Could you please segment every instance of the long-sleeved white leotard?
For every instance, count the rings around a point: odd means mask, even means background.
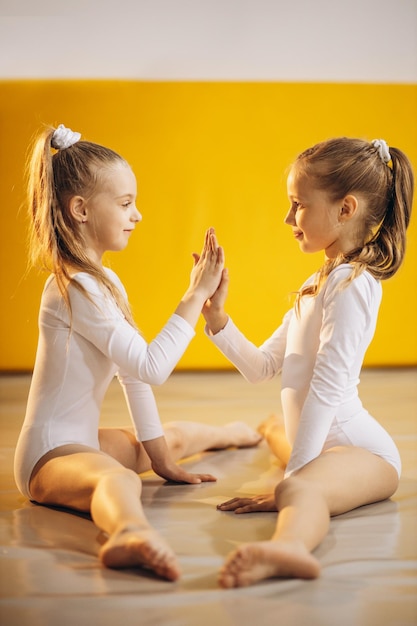
[[[322,290],[316,297],[305,296],[301,299],[299,316],[293,308],[286,314],[280,327],[259,348],[245,338],[230,318],[223,330],[213,336],[206,332],[209,337],[249,382],[255,383],[268,379],[281,372],[281,400],[287,437],[293,448],[285,476],[288,476],[314,459],[324,450],[337,445],[351,445],[365,448],[389,461],[400,475],[401,465],[398,451],[391,437],[363,407],[358,395],[357,385],[365,352],[374,334],[382,292],[381,285],[366,271],[347,285],[342,284],[353,269],[347,264],[342,264],[330,273]]]
[[[39,341],[24,423],[19,438],[15,455],[15,478],[20,492],[30,498],[29,482],[34,466],[46,452],[64,444],[77,443],[99,449],[98,430],[101,404],[111,380],[116,374],[123,388],[137,439],[146,441],[164,435],[151,385],[165,382],[196,332],[181,316],[173,314],[157,337],[148,344],[136,329],[128,323],[112,297],[105,295],[95,279],[86,273],[78,273],[74,277],[86,290],[88,298],[73,286],[69,287],[71,316],[52,275],[46,282],[42,297],[39,318]],[[108,275],[125,297],[125,290],[115,273],[107,269]]]

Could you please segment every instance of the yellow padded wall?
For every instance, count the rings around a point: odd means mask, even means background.
[[[238,83],[169,83],[110,81],[7,81],[0,84],[1,258],[0,370],[27,370],[33,367],[37,337],[37,316],[44,275],[33,270],[26,273],[26,215],[24,207],[24,167],[28,142],[44,123],[63,124],[81,132],[84,138],[111,146],[131,163],[139,182],[138,207],[144,218],[124,252],[109,255],[107,260],[125,282],[138,325],[149,341],[163,325],[186,288],[192,263],[191,252],[200,250],[206,227],[215,225],[220,242],[224,245],[231,277],[228,310],[247,336],[258,344],[273,331],[292,302],[291,293],[321,264],[321,255],[303,256],[283,220],[288,204],[286,196],[286,169],[300,151],[322,139],[342,135],[384,139],[407,152],[415,166],[417,162],[417,85]],[[367,365],[404,365],[417,363],[416,217],[409,228],[408,256],[400,272],[384,285],[384,296],[376,335],[365,360]],[[195,337],[178,367],[182,368],[222,368],[230,365],[204,337],[202,320]]]

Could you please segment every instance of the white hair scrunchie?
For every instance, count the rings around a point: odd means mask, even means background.
[[[56,149],[60,150],[68,148],[77,142],[78,142],[81,137],[81,133],[72,131],[71,129],[67,128],[62,124],[60,124],[53,134],[51,141],[51,146]]]
[[[378,151],[379,156],[382,161],[387,164],[391,161],[391,157],[387,143],[382,139],[376,139],[371,142],[372,144]]]

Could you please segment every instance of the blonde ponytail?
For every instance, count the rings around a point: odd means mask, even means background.
[[[300,298],[306,295],[315,296],[320,292],[330,272],[342,263],[351,263],[353,271],[346,282],[348,283],[366,270],[378,280],[388,279],[396,273],[403,262],[406,245],[406,230],[409,224],[412,205],[414,181],[411,165],[405,154],[397,148],[389,147],[389,153],[391,158],[389,162],[381,157],[380,143],[342,137],[317,144],[299,155],[293,166],[299,174],[304,174],[315,188],[325,190],[331,199],[336,201],[351,193],[358,193],[364,198],[365,208],[360,236],[363,244],[345,254],[340,254],[333,259],[327,260],[317,273],[314,282],[306,286],[298,293],[296,304],[298,308]]]
[[[78,224],[72,217],[68,209],[69,199],[75,195],[89,196],[94,190],[101,171],[117,162],[127,163],[117,153],[100,145],[85,141],[78,141],[66,149],[61,149],[52,154],[51,144],[56,128],[47,128],[35,140],[28,166],[28,206],[31,225],[29,257],[32,265],[37,266],[54,274],[61,293],[71,313],[68,289],[70,284],[88,297],[82,285],[71,276],[75,271],[86,272],[94,277],[104,292],[113,298],[131,325],[136,327],[128,303],[123,295],[110,279],[102,267],[92,262],[85,253],[83,236]]]

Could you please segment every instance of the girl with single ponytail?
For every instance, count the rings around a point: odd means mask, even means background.
[[[220,584],[225,587],[245,586],[269,577],[316,578],[321,566],[312,553],[326,535],[330,517],[392,496],[397,488],[401,470],[399,453],[392,438],[361,404],[357,387],[364,356],[374,334],[382,294],[381,281],[392,277],[400,268],[406,250],[406,232],[410,219],[413,194],[413,172],[409,161],[403,152],[380,139],[372,141],[342,137],[322,142],[301,153],[291,167],[287,184],[290,207],[285,219],[303,253],[324,251],[324,265],[298,289],[295,305],[285,316],[281,325],[259,348],[239,331],[224,309],[229,277],[225,270],[217,291],[204,307],[207,335],[251,383],[256,383],[281,373],[283,426],[275,416],[263,423],[259,429],[285,469],[284,477],[273,493],[249,498],[236,497],[220,505],[219,510],[240,513],[276,510],[279,514],[272,540],[245,544],[230,555],[220,573]]]
[[[96,545],[102,564],[115,568],[144,567],[170,582],[179,578],[180,570],[176,555],[147,520],[141,502],[141,473],[150,470],[170,481],[195,484],[216,480],[212,475],[190,473],[175,461],[210,448],[256,445],[262,437],[243,423],[235,422],[221,427],[182,421],[161,424],[151,385],[163,384],[190,343],[205,300],[215,292],[221,278],[224,258],[213,229],[207,230],[201,256],[195,254],[189,286],[177,307],[155,339],[148,344],[137,330],[122,282],[114,272],[102,264],[102,256],[107,250],[122,251],[142,217],[136,206],[136,179],[128,163],[112,149],[81,139],[79,134],[61,125],[41,132],[35,143],[29,165],[28,193],[31,224],[31,261],[49,272],[42,295],[39,317],[39,341],[24,423],[16,446],[14,471],[17,485],[22,494],[35,503],[68,508],[88,513],[107,539],[101,547]],[[116,374],[123,389],[132,421],[132,428],[100,428],[101,405],[107,388]]]

